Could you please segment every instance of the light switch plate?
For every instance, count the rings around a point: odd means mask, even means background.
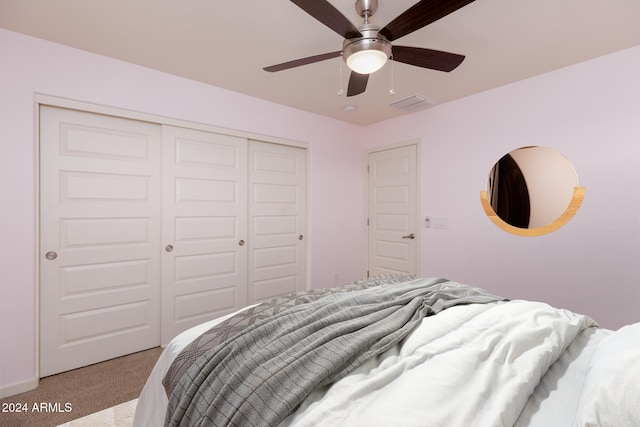
[[[448,222],[446,217],[437,217],[427,216],[429,217],[425,217],[425,228],[444,229],[448,229]]]

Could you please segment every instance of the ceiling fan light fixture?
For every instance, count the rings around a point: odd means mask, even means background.
[[[360,39],[347,43],[343,49],[343,57],[348,67],[353,71],[360,74],[370,74],[377,71],[384,66],[391,54],[391,44],[387,41],[381,38],[366,38]]]
[[[370,74],[377,71],[384,66],[387,61],[387,56],[381,51],[373,49],[369,49],[356,52],[349,56],[346,61],[349,68],[354,71],[360,74]]]

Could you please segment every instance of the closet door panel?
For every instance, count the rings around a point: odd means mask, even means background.
[[[160,126],[144,122],[52,107],[41,106],[40,114],[40,376],[46,376],[160,345],[160,339],[160,190],[160,161],[161,143]]]
[[[274,296],[306,289],[306,149],[256,141],[251,141],[249,149],[249,210],[250,214],[249,229],[250,237],[249,282],[249,301],[254,302],[266,300]]]
[[[247,238],[246,167],[247,141],[242,138],[170,126],[163,126],[163,209],[162,328],[162,341],[164,345],[174,336],[190,327],[239,309],[247,304],[246,280],[247,249],[244,242]]]

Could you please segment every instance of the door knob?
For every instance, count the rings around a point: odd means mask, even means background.
[[[172,245],[168,245],[165,247],[165,251],[168,252],[172,252],[174,248]]]
[[[56,252],[52,251],[50,251],[45,254],[45,258],[48,260],[55,260],[57,257],[58,256]]]
[[[243,240],[239,240],[238,244],[239,246],[243,246],[245,243],[245,241]]]
[[[403,236],[401,237],[404,239],[414,239],[416,234],[412,233],[411,234]]]

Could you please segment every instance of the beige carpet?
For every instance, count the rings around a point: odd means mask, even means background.
[[[57,427],[131,427],[137,402],[137,399],[132,400],[98,412],[60,425]]]
[[[49,405],[57,405],[58,409],[50,412],[30,410],[23,412],[0,413],[0,427],[53,427],[113,408],[136,399],[140,394],[147,378],[162,350],[158,347],[74,370],[42,378],[38,387],[34,390],[0,400],[0,404],[14,404],[19,403],[29,408],[37,407],[42,404]],[[112,427],[117,424],[105,424]]]

